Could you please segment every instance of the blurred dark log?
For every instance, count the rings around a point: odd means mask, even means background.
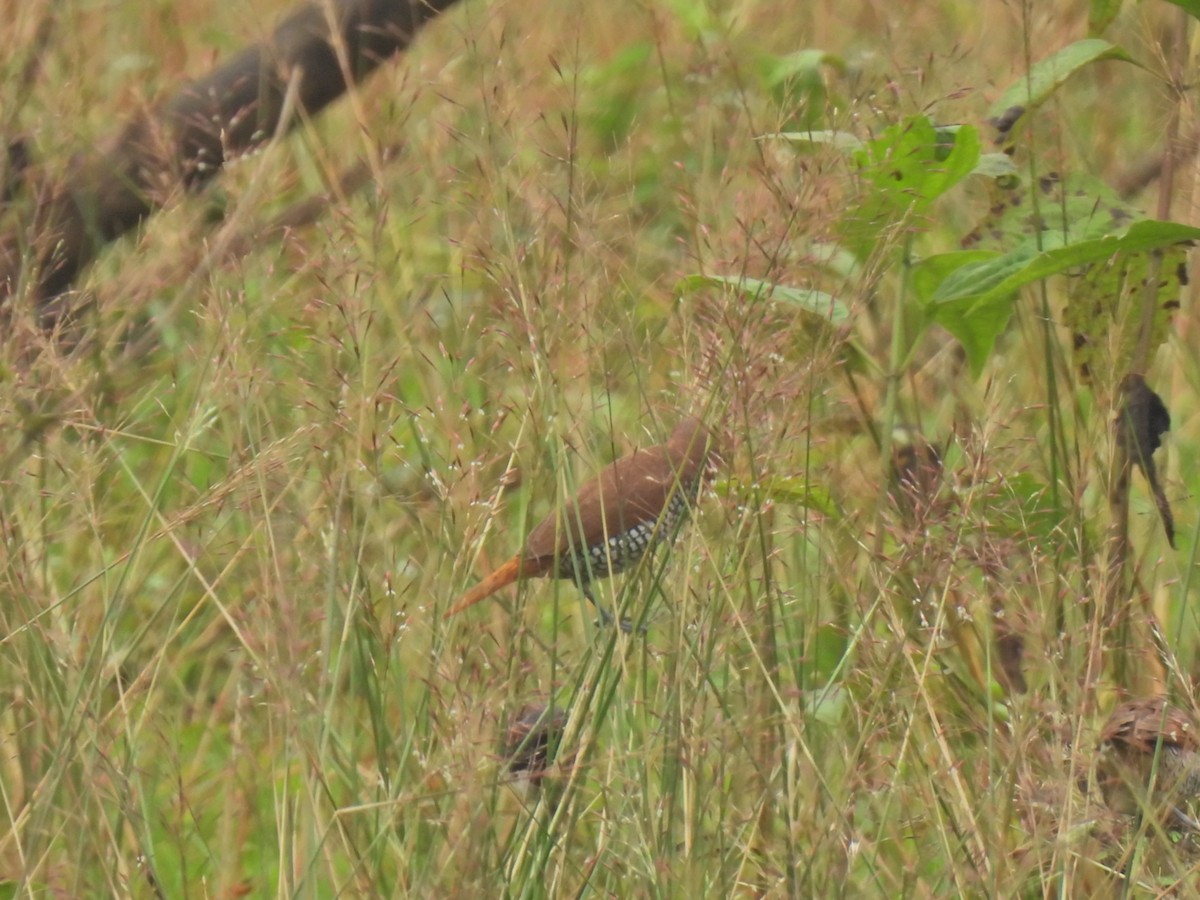
[[[1115,187],[1120,197],[1124,199],[1132,199],[1162,175],[1167,154],[1161,149],[1139,159],[1116,178]],[[1196,130],[1178,141],[1176,152],[1176,162],[1182,163],[1194,158],[1200,150],[1200,130]]]
[[[181,188],[194,190],[212,179],[229,159],[248,152],[304,118],[317,113],[392,57],[407,48],[422,26],[458,0],[321,0],[303,5],[285,19],[266,42],[249,47],[132,121],[93,151],[76,157],[64,182],[44,192],[30,219],[0,233],[0,305],[7,305],[19,287],[24,263],[29,299],[48,326],[65,310],[55,302],[106,244],[136,227]]]

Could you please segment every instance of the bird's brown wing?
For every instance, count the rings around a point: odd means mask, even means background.
[[[561,558],[573,548],[593,547],[638,525],[656,520],[666,505],[680,478],[664,447],[659,446],[635,452],[614,462],[580,489],[575,499],[542,521],[530,532],[526,544],[525,560]]]
[[[1101,743],[1111,744],[1125,751],[1149,754],[1153,753],[1161,735],[1162,745],[1194,752],[1200,749],[1195,726],[1188,715],[1178,708],[1168,705],[1162,697],[1134,699],[1122,704],[1115,709],[1100,735]]]

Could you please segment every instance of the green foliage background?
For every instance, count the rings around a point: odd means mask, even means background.
[[[1193,612],[1196,363],[1190,290],[1173,277],[1194,232],[1194,170],[1181,164],[1169,217],[1151,192],[1115,195],[1134,162],[1158,151],[1174,115],[1184,135],[1196,124],[1191,94],[1167,87],[1191,4],[670,2],[597,4],[463,2],[357,94],[281,143],[235,163],[210,192],[177,198],[138,235],[113,247],[80,283],[86,338],[51,342],[25,314],[8,323],[0,359],[0,884],[8,896],[724,896],[1084,896],[1101,889],[1127,848],[1145,848],[1134,890],[1193,889],[1190,850],[1116,820],[1082,790],[1098,725],[1117,692],[1165,688],[1190,698],[1198,637]],[[25,4],[1,25],[0,122],[29,139],[50,180],[139,106],[268,30],[288,4],[71,2]],[[535,581],[449,622],[440,615],[460,592],[516,550],[526,529],[603,463],[661,438],[687,413],[705,414],[726,436],[726,467],[674,549],[601,593],[650,624],[645,640],[595,628],[572,586]],[[1101,628],[1113,390],[1128,361],[1146,273],[1173,276],[1159,298],[1147,375],[1174,415],[1162,468],[1180,527],[1180,552],[1168,551],[1148,492],[1133,484],[1134,604],[1161,622],[1164,649]],[[508,722],[531,701],[571,710],[556,777],[522,794],[498,754]],[[886,488],[901,429],[935,443],[946,472],[936,499],[917,523]],[[270,233],[271,217],[316,194],[330,205],[315,227]],[[1023,694],[1003,678],[999,638],[1015,632],[1025,647]],[[335,176],[362,159],[372,168],[370,188],[341,197]],[[1017,95],[1027,110],[1006,140],[994,127]],[[1124,680],[1104,654],[1155,659]],[[1071,351],[1073,334],[1087,334],[1087,381]],[[43,16],[55,17],[44,49],[31,40]]]

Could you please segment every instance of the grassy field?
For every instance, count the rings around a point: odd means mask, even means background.
[[[1191,289],[1145,372],[1174,417],[1158,464],[1179,525],[1178,550],[1169,549],[1143,478],[1133,478],[1130,560],[1119,577],[1106,565],[1114,382],[1130,364],[1105,345],[1085,385],[1062,323],[1070,278],[1029,284],[979,365],[918,311],[910,272],[921,259],[955,250],[995,203],[984,184],[967,178],[923,215],[899,215],[852,260],[829,253],[875,190],[839,150],[763,137],[813,127],[873,138],[916,117],[977,127],[992,152],[988,108],[1038,60],[1088,35],[1089,3],[794,3],[772,0],[584,3],[463,1],[353,97],[164,211],[104,254],[77,287],[94,305],[70,341],[52,342],[18,314],[0,339],[0,897],[1089,896],[1113,890],[1122,868],[1136,897],[1199,891],[1195,842],[1108,813],[1085,782],[1100,724],[1119,696],[1165,691],[1190,709],[1199,635],[1193,610],[1199,370]],[[124,4],[107,0],[61,3],[27,91],[33,32],[52,4],[37,0],[0,24],[2,136],[26,135],[51,180],[134,111],[270,29],[287,2]],[[460,593],[517,550],[527,530],[595,470],[631,448],[658,442],[684,414],[702,415],[724,435],[725,464],[681,538],[639,573],[603,583],[602,598],[648,620],[645,638],[600,627],[571,584],[534,580],[448,621],[441,615]],[[1192,94],[1168,89],[1172,65],[1194,80],[1194,28],[1176,6],[1149,0],[1126,6],[1103,34],[1138,61],[1085,65],[1031,116],[1012,157],[1024,184],[1054,172],[1118,183],[1162,147],[1174,116],[1184,136],[1197,124]],[[500,749],[510,722],[531,702],[569,711],[559,762],[538,787],[516,785]],[[932,494],[904,503],[888,490],[891,456],[922,434],[945,462]],[[271,236],[264,225],[365,159],[372,184],[331,204],[316,225]],[[1196,183],[1190,159],[1178,165],[1165,212],[1155,182],[1127,201],[1153,217],[1193,222]],[[719,287],[716,276],[827,291],[849,314],[833,325],[781,295]],[[1129,616],[1103,614],[1110,594]]]

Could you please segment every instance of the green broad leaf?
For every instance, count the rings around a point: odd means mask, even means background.
[[[928,319],[945,328],[961,342],[976,377],[1011,318],[1013,302],[1021,288],[1051,276],[1070,272],[1083,275],[1073,283],[1066,324],[1073,330],[1077,364],[1086,377],[1092,367],[1130,359],[1137,339],[1142,294],[1149,272],[1150,253],[1161,256],[1151,347],[1157,347],[1166,337],[1171,311],[1178,306],[1178,286],[1186,276],[1183,245],[1200,239],[1200,229],[1167,221],[1141,220],[1112,234],[1070,242],[1058,233],[1045,233],[1041,250],[1029,239],[1007,254],[977,249],[931,257],[913,268],[913,286]]]
[[[769,133],[761,136],[759,140],[770,139],[777,139],[799,144],[825,145],[844,151],[857,150],[863,146],[863,140],[848,132],[832,130],[812,130],[808,131]]]
[[[914,117],[904,122],[887,128],[880,137],[864,144],[854,155],[865,179],[874,189],[868,195],[897,210],[906,212],[915,207],[924,208],[972,172],[982,154],[978,131],[971,126],[937,127],[926,117]]]
[[[958,340],[964,351],[974,377],[978,377],[992,354],[997,338],[1006,330],[1011,319],[1014,305],[1011,298],[1006,297],[984,302],[966,302],[933,304],[926,309],[930,320],[944,328]]]
[[[880,237],[900,222],[909,223],[918,230],[924,228],[932,203],[977,169],[981,158],[981,141],[977,129],[968,125],[937,126],[925,116],[915,116],[884,130],[877,138],[867,141],[845,131],[825,130],[781,132],[764,135],[761,139],[785,140],[792,143],[830,146],[849,155],[857,167],[860,178],[860,204],[840,223],[843,243],[860,261],[869,258],[880,244]],[[995,173],[992,177],[1014,177],[1015,168],[989,159],[982,174]]]
[[[1007,297],[1014,294],[1026,282],[1019,279],[1039,257],[1039,249],[1031,242],[1026,242],[1009,253],[982,258],[978,262],[967,263],[951,272],[928,299],[931,304],[967,301],[983,301],[994,296]]]
[[[1194,18],[1200,19],[1200,0],[1167,0],[1167,2],[1182,9]]]
[[[714,288],[731,290],[754,299],[768,299],[791,306],[806,314],[836,326],[848,322],[850,318],[849,311],[841,301],[826,292],[814,289],[804,289],[775,284],[757,279],[739,276],[721,276],[691,275],[683,278],[674,286],[677,297],[691,294],[703,289]]]
[[[828,67],[838,72],[844,72],[847,66],[841,56],[819,49],[805,49],[780,57],[772,57],[764,63],[764,82],[768,88],[776,88],[792,80],[798,79],[804,81],[813,78],[819,78],[823,68]]]
[[[924,306],[930,302],[938,288],[951,274],[967,265],[991,261],[1003,255],[997,250],[976,249],[937,254],[922,259],[912,265],[909,275],[909,284],[914,293]]]
[[[1006,299],[1001,302],[980,305],[970,300],[959,303],[931,303],[940,285],[955,272],[969,265],[977,265],[999,258],[1001,254],[997,251],[980,249],[940,254],[926,258],[914,265],[910,272],[910,284],[922,308],[927,321],[938,324],[952,334],[963,348],[974,376],[978,376],[991,355],[997,338],[1006,329],[1011,316],[1012,304]]]
[[[861,273],[861,265],[855,256],[835,243],[825,242],[814,242],[807,246],[807,253],[810,258],[830,273],[847,280],[857,278]]]
[[[1120,47],[1098,38],[1089,38],[1070,44],[1033,65],[1027,74],[1007,89],[993,104],[988,113],[989,120],[1003,121],[1007,124],[1006,133],[1011,133],[1019,120],[1046,101],[1064,83],[1074,74],[1089,64],[1104,60],[1119,60],[1137,65],[1136,60]]]
[[[1123,0],[1091,0],[1089,7],[1089,35],[1095,37],[1103,33],[1119,13]]]
[[[1040,177],[1031,185],[1018,182],[1015,186],[998,178],[990,184],[991,203],[987,215],[961,240],[964,247],[986,246],[1007,250],[1042,241],[1042,250],[1087,238],[1096,238],[1120,232],[1134,222],[1145,218],[1141,211],[1127,204],[1106,184],[1091,175],[1069,175],[1064,177],[1051,173]]]
[[[1030,241],[1007,254],[960,267],[948,276],[931,297],[933,303],[958,303],[969,299],[982,305],[1014,296],[1018,290],[1034,282],[1081,267],[1106,261],[1121,253],[1145,252],[1162,249],[1184,242],[1200,240],[1200,228],[1170,222],[1143,220],[1131,225],[1121,233],[1070,243],[1052,233],[1043,234],[1045,248],[1040,250]]]
[[[1178,308],[1181,290],[1186,281],[1187,247],[1177,244],[1148,253],[1120,253],[1106,262],[1089,267],[1082,277],[1071,280],[1063,319],[1072,336],[1072,357],[1083,381],[1089,384],[1096,373],[1124,373],[1133,365],[1142,327],[1142,312],[1148,286],[1155,296],[1147,347],[1151,353],[1167,339],[1173,313]]]
[[[920,230],[926,227],[933,203],[973,171],[981,155],[979,132],[971,126],[937,127],[926,117],[918,116],[889,127],[878,137],[865,143],[851,154],[860,172],[859,205],[840,220],[839,227],[844,244],[860,259],[867,259],[878,253],[878,248],[894,243],[896,226]]]
[[[837,516],[837,508],[825,486],[812,483],[803,478],[788,476],[774,476],[767,480],[761,491],[764,497],[779,503],[802,506],[831,517]]]
[[[830,101],[827,85],[830,72],[843,73],[846,68],[844,60],[838,56],[819,49],[805,49],[783,56],[768,56],[758,64],[762,82],[786,117],[788,128],[805,128],[822,122]]]
[[[1010,156],[1003,153],[989,153],[981,155],[971,174],[994,179],[1019,179],[1021,174]]]

